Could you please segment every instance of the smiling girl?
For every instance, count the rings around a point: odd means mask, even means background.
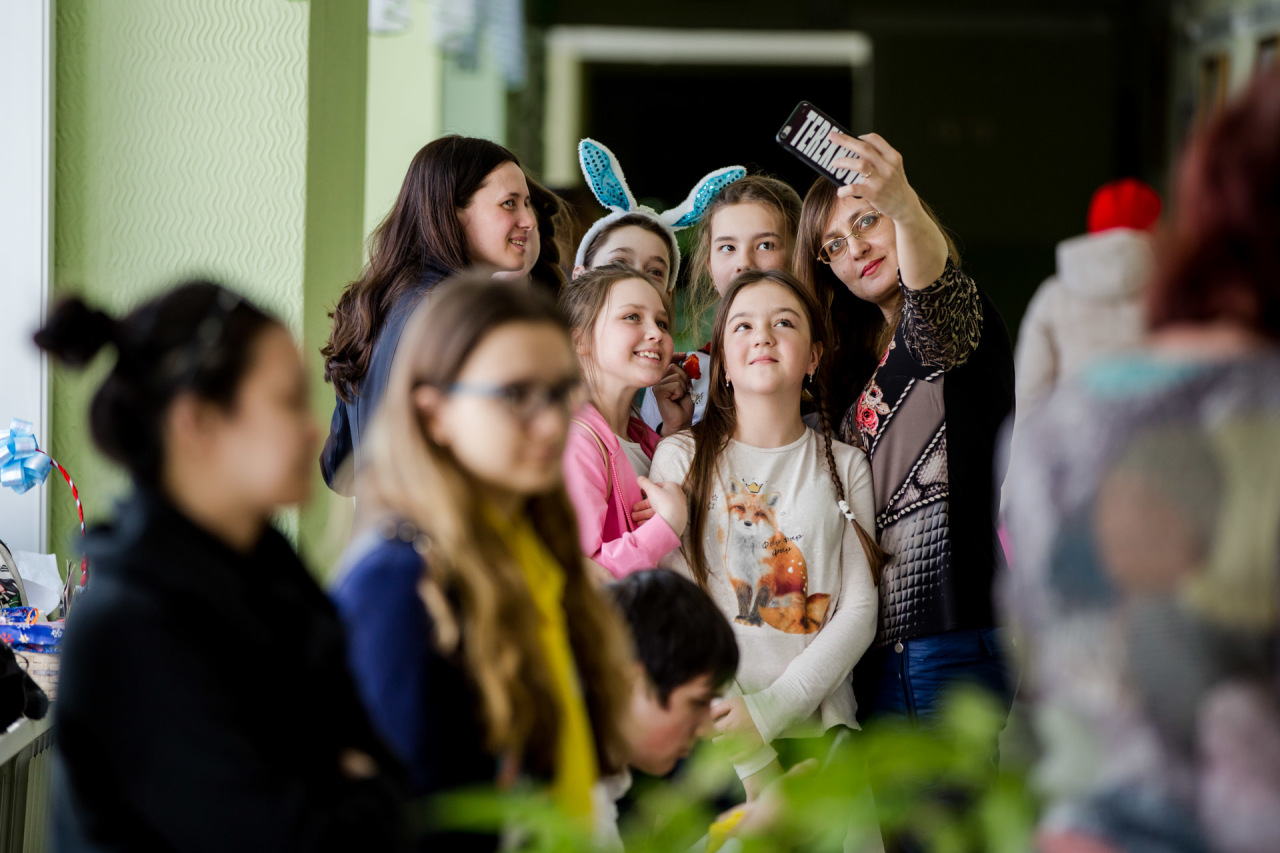
[[[646,478],[658,437],[632,410],[636,392],[661,380],[671,359],[670,304],[660,284],[620,263],[593,270],[574,280],[562,293],[560,303],[572,330],[574,346],[585,379],[587,402],[574,418],[564,456],[565,484],[576,511],[583,552],[618,578],[656,565],[659,559],[679,546],[687,515],[684,492],[676,483],[655,483]],[[632,513],[647,495],[645,521],[637,523]]]
[[[855,699],[848,674],[875,634],[877,600],[875,585],[883,556],[865,529],[872,519],[871,471],[862,451],[833,441],[820,393],[816,397],[822,429],[815,432],[800,419],[800,393],[823,372],[827,326],[815,300],[788,272],[749,271],[734,279],[717,310],[713,327],[710,401],[705,419],[692,431],[663,441],[654,457],[650,477],[684,482],[689,492],[689,525],[680,548],[663,565],[686,573],[708,591],[733,624],[742,657],[729,698],[717,706],[718,731],[740,737],[745,747],[734,760],[750,799],[779,771],[774,739],[819,736],[836,725],[857,728]]]
[[[1010,699],[1002,649],[996,634],[991,582],[1003,563],[993,516],[1004,471],[998,466],[997,434],[1013,407],[1013,363],[1009,336],[993,304],[961,269],[955,247],[906,179],[901,156],[877,134],[855,138],[833,132],[832,140],[860,155],[833,162],[865,176],[860,184],[839,189],[826,180],[816,181],[805,199],[795,257],[796,274],[829,305],[841,342],[829,394],[843,411],[842,439],[865,448],[874,470],[876,521],[881,543],[892,556],[881,585],[880,627],[872,650],[857,673],[865,711],[931,724],[947,687],[962,681],[982,685],[1007,704]]]
[[[349,495],[353,487],[342,465],[354,456],[355,469],[361,468],[361,438],[382,398],[406,321],[427,293],[442,279],[473,266],[496,276],[547,278],[548,265],[539,262],[544,248],[554,252],[556,224],[561,220],[559,198],[529,181],[513,152],[488,140],[449,135],[424,146],[413,159],[393,208],[370,238],[370,260],[360,279],[348,286],[333,310],[333,329],[324,350],[326,381],[333,383],[337,401],[320,465],[328,485]],[[555,288],[562,278],[558,277],[546,284]]]

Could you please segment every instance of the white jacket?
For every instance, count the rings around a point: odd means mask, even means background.
[[[1020,414],[1036,407],[1063,377],[1074,375],[1096,358],[1135,348],[1144,336],[1141,297],[1154,263],[1148,233],[1127,229],[1112,229],[1065,240],[1057,246],[1057,274],[1044,282],[1031,301],[1022,321],[1015,354],[1017,408]]]
[[[1148,232],[1117,228],[1067,239],[1056,247],[1057,274],[1046,280],[1033,297],[1023,317],[1015,351],[1015,382],[1016,406],[1011,449],[1018,444],[1020,428],[1025,416],[1039,405],[1064,378],[1077,374],[1097,358],[1137,348],[1145,336],[1142,294],[1155,264]]]

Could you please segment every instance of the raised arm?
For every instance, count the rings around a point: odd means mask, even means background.
[[[855,152],[857,157],[836,158],[831,165],[835,168],[849,169],[864,176],[860,183],[842,187],[837,191],[840,197],[861,197],[893,221],[901,282],[910,290],[923,290],[935,282],[943,273],[948,257],[947,242],[939,227],[925,211],[917,194],[907,181],[901,155],[876,133],[855,137],[832,131],[830,137],[836,143]]]

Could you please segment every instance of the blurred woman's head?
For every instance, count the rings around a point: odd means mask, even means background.
[[[305,368],[292,338],[283,326],[238,294],[210,282],[192,281],[176,287],[117,320],[74,297],[60,304],[36,338],[37,344],[71,367],[84,366],[107,345],[116,350],[116,360],[92,399],[88,423],[96,446],[109,458],[122,466],[138,485],[172,494],[189,483],[178,483],[176,478],[198,478],[201,490],[220,496],[225,503],[269,515],[275,508],[304,500],[310,487],[318,435],[308,407]]]
[[[392,474],[423,462],[466,480],[472,488],[508,503],[512,496],[520,501],[556,490],[560,484],[560,456],[564,447],[573,394],[579,382],[577,365],[564,324],[550,298],[529,289],[526,282],[491,283],[481,274],[468,274],[449,281],[412,319],[401,342],[383,406],[396,426],[385,439],[396,448]]]
[[[1227,106],[1191,143],[1178,170],[1174,219],[1164,239],[1148,301],[1148,320],[1153,332],[1191,325],[1226,325],[1274,342],[1280,339],[1280,68],[1258,76],[1242,96]]]

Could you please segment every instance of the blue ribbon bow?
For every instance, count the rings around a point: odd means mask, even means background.
[[[10,488],[20,495],[45,481],[52,466],[50,458],[39,450],[31,422],[15,418],[7,431],[0,431],[0,486]]]

